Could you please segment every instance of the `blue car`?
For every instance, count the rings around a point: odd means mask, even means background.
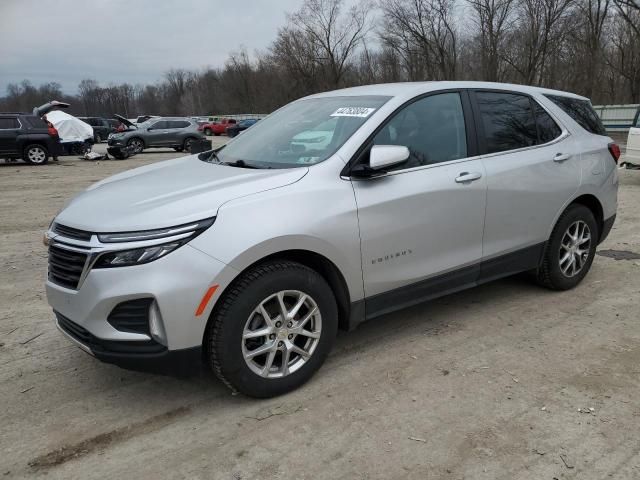
[[[240,121],[236,124],[226,128],[226,133],[229,138],[232,138],[236,136],[241,132],[247,129],[253,125],[258,122],[258,119],[248,119]]]

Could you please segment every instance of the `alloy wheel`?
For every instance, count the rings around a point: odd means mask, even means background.
[[[560,269],[565,276],[570,278],[577,275],[581,272],[589,257],[591,244],[591,232],[588,225],[583,220],[579,220],[572,223],[565,232],[561,241],[559,255],[559,263]]]
[[[27,153],[27,157],[31,163],[36,164],[40,164],[45,162],[47,158],[46,152],[42,148],[38,147],[31,147]]]
[[[300,291],[288,290],[275,293],[264,299],[250,315],[245,324],[242,337],[242,353],[248,367],[256,374],[266,378],[283,378],[295,372],[308,362],[319,344],[322,326],[321,314],[316,302],[311,296]]]

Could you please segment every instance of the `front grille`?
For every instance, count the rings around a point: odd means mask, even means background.
[[[150,335],[148,317],[149,308],[154,299],[151,298],[141,298],[120,303],[110,313],[107,320],[115,329],[120,331]]]
[[[129,355],[151,355],[166,352],[166,347],[152,340],[140,341],[121,341],[105,340],[98,338],[82,327],[58,312],[54,312],[61,329],[70,336],[89,348],[96,354]]]
[[[50,244],[49,249],[48,274],[49,280],[66,288],[77,289],[84,267],[87,258],[87,254],[68,250],[57,247]]]
[[[69,238],[86,241],[91,241],[92,233],[65,226],[57,223],[55,223],[52,230],[55,233],[63,236]]]

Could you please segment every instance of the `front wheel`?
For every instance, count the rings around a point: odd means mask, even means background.
[[[537,280],[541,285],[554,290],[567,290],[573,288],[581,282],[588,272],[594,259],[599,233],[598,226],[591,210],[581,204],[573,204],[568,207],[559,218],[546,246],[542,263],[537,274]]]
[[[94,143],[98,144],[102,142],[102,138],[100,134],[99,133],[95,133],[94,136]]]
[[[132,151],[132,153],[136,154],[141,153],[144,149],[144,145],[142,141],[138,138],[131,138],[127,143],[127,147],[129,147]]]
[[[210,128],[206,128],[204,131],[205,135],[210,136],[212,135],[212,130]]]
[[[246,272],[230,286],[214,310],[206,338],[206,345],[211,366],[218,377],[232,389],[253,397],[264,398],[276,396],[295,389],[307,381],[323,363],[332,347],[337,332],[338,318],[336,302],[331,289],[323,277],[313,270],[299,263],[283,260],[261,264]]]

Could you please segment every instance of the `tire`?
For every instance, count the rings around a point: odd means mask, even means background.
[[[49,155],[48,150],[44,146],[37,144],[31,144],[26,147],[23,151],[23,160],[28,163],[36,165],[43,165],[47,163]]]
[[[211,136],[212,134],[212,130],[208,128],[204,129],[204,134],[208,136]]]
[[[100,134],[99,133],[95,133],[94,136],[94,143],[97,144],[101,143],[102,142],[102,138]]]
[[[537,280],[540,285],[553,290],[567,290],[573,288],[580,283],[587,274],[593,261],[599,236],[599,229],[593,213],[586,206],[578,204],[572,204],[565,210],[556,223],[543,255],[542,263],[537,272]],[[574,258],[563,261],[566,255]],[[589,238],[588,243],[584,240],[587,234]],[[576,237],[577,242],[572,241],[572,236]],[[585,225],[588,231],[584,230]],[[581,250],[585,253],[580,254]]]
[[[183,150],[189,153],[190,153],[191,149],[191,144],[198,139],[194,138],[195,137],[188,137],[184,140],[183,145]]]
[[[173,147],[173,149],[177,152],[181,152],[185,149],[182,147]]]
[[[136,154],[141,153],[144,149],[144,142],[139,138],[135,137],[130,139],[127,143],[127,147],[133,148],[132,149],[134,154]]]
[[[205,338],[205,346],[211,367],[217,376],[231,389],[255,398],[268,398],[286,393],[304,384],[321,366],[331,349],[337,333],[338,317],[336,302],[332,291],[324,278],[313,270],[301,264],[284,260],[274,260],[251,268],[232,283],[214,309]],[[278,294],[283,294],[283,302],[289,312],[292,305],[305,296],[304,303],[290,322],[284,323],[278,329],[278,318],[282,318]],[[244,338],[245,328],[255,331],[270,327],[263,317],[262,311],[269,315],[273,333],[262,335],[249,339]],[[305,333],[291,334],[296,328],[295,322],[309,316],[305,326],[320,334],[318,338],[309,338]],[[252,351],[273,345],[268,352],[250,359],[245,359]],[[285,350],[289,352],[287,367],[292,370],[286,376],[283,368]],[[296,346],[311,354],[305,357],[288,349]],[[273,364],[269,370],[265,369],[270,356]]]

